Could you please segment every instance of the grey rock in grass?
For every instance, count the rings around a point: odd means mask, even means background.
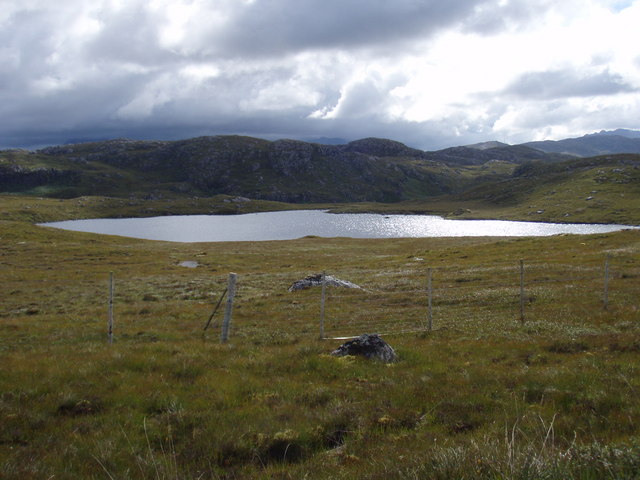
[[[314,286],[322,286],[322,274],[314,274],[306,277],[293,283],[288,290],[290,292],[310,288]],[[326,274],[325,279],[326,285],[339,287],[361,289],[361,287],[351,282],[339,279]]]
[[[397,355],[393,348],[388,344],[377,334],[364,334],[354,339],[346,342],[331,353],[331,355],[336,356],[359,355],[369,359],[374,359],[379,360],[385,363],[392,363],[397,361]]]

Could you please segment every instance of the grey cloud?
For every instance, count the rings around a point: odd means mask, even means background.
[[[108,78],[98,75],[82,85],[48,95],[26,96],[18,101],[10,97],[15,93],[11,91],[0,94],[0,118],[12,120],[10,122],[2,121],[1,130],[5,135],[17,135],[21,132],[54,131],[71,130],[75,128],[82,129],[90,125],[109,127],[118,109],[128,100],[132,98],[145,87],[149,78],[138,76],[121,76],[117,78]]]
[[[587,97],[607,95],[612,95],[637,91],[634,87],[625,82],[622,76],[605,70],[594,74],[588,74],[577,72],[573,70],[557,70],[544,72],[531,72],[522,75],[502,92],[513,97],[532,99],[547,99],[577,97]]]
[[[406,78],[401,75],[395,75],[390,78],[384,80],[376,75],[372,75],[359,82],[350,86],[342,93],[342,97],[338,100],[336,108],[337,114],[340,118],[350,119],[369,118],[377,118],[381,113],[386,111],[390,91],[406,82]]]
[[[503,2],[499,0],[488,0],[477,4],[470,15],[464,20],[463,25],[464,30],[483,35],[489,35],[498,33],[505,30],[525,29],[531,25],[535,25],[538,18],[544,11],[555,6],[553,0],[512,0],[507,2]]]
[[[365,0],[311,0],[302,2],[298,0],[273,0],[253,3],[238,10],[238,14],[232,17],[226,29],[212,33],[211,39],[218,47],[220,54],[249,56],[285,54],[291,52],[319,49],[346,49],[363,47],[382,46],[411,39],[426,38],[443,29],[456,24],[474,12],[474,7],[487,0],[449,0],[445,2],[438,0],[397,0],[393,2]]]
[[[356,121],[352,118],[322,119],[308,118],[308,109],[298,107],[280,111],[240,112],[229,110],[214,111],[201,106],[202,102],[192,99],[183,102],[171,101],[157,108],[153,116],[145,120],[105,118],[99,115],[90,118],[92,111],[80,109],[80,104],[89,98],[82,98],[74,105],[79,109],[75,117],[61,122],[55,122],[56,109],[52,109],[49,115],[37,129],[19,128],[6,133],[0,141],[0,148],[21,147],[33,148],[51,144],[60,144],[71,140],[75,142],[122,137],[134,139],[158,139],[173,140],[204,135],[235,134],[254,136],[272,140],[280,138],[338,137],[352,140],[372,136],[398,140],[416,148],[433,149],[477,141],[475,136],[454,136],[456,118],[445,122],[408,122],[404,121],[389,123],[374,117],[368,117],[363,121]],[[113,109],[113,106],[100,107],[102,111]]]
[[[150,10],[143,2],[129,2],[120,10],[114,11],[103,8],[91,13],[84,12],[88,3],[81,0],[66,0],[61,6],[43,1],[41,8],[19,10],[5,21],[4,28],[0,29],[0,45],[18,54],[19,58],[19,69],[13,72],[14,77],[33,78],[41,73],[59,69],[72,74],[80,67],[98,67],[106,65],[113,70],[126,63],[154,68],[180,60],[175,53],[162,48],[159,43],[159,14]],[[76,22],[85,14],[89,18],[100,23],[100,31],[93,37],[89,35],[75,37],[67,30],[72,30]]]
[[[151,8],[149,3],[141,0],[131,0],[115,10],[104,7],[94,9],[89,15],[102,24],[102,31],[83,48],[88,60],[116,58],[120,61],[135,61],[144,64],[168,61],[179,56],[195,59],[242,56],[249,57],[286,54],[314,50],[387,47],[391,44],[425,39],[446,28],[463,25],[466,30],[481,32],[503,28],[514,21],[531,20],[533,10],[549,0],[512,0],[503,4],[497,0],[367,0],[261,0],[250,3],[203,0],[194,4],[201,9],[188,26],[185,40],[172,51],[161,47],[158,42],[167,11]],[[52,42],[55,32],[72,23],[75,14],[86,9],[87,2],[80,0],[67,0],[62,8],[44,3],[42,8],[18,11],[8,23],[15,25],[10,35],[30,36],[34,42]],[[28,46],[28,50],[42,51],[42,46]],[[222,24],[215,20],[220,16],[226,17]]]
[[[603,129],[612,130],[621,126],[632,129],[637,129],[638,124],[636,110],[632,108],[628,109],[621,109],[613,107],[603,107],[585,114],[584,110],[568,101],[564,100],[554,100],[531,105],[524,105],[521,112],[510,125],[511,131],[512,143],[520,143],[530,141],[533,137],[533,132],[544,132],[557,128],[563,130],[579,132],[595,132]],[[578,133],[571,136],[579,136]]]
[[[515,129],[535,130],[547,128],[554,126],[568,125],[575,117],[581,115],[582,110],[563,100],[553,100],[548,102],[538,103],[534,106],[524,106],[521,114],[512,124]]]
[[[14,84],[22,84],[25,80],[47,69],[46,58],[56,50],[52,44],[51,36],[56,27],[55,19],[41,11],[19,11],[11,17],[11,27],[0,29],[0,42],[6,55],[11,56],[14,60],[10,65],[4,64],[2,69],[4,78]],[[3,89],[7,88],[7,84],[3,82]]]
[[[125,8],[119,11],[104,13],[98,17],[103,26],[99,34],[84,46],[83,53],[88,62],[96,60],[104,62],[124,63],[129,62],[144,66],[159,67],[163,65],[181,61],[181,56],[160,46],[160,32],[161,18],[158,12],[153,12],[142,4],[132,3]]]

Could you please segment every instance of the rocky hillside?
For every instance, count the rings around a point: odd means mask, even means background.
[[[428,196],[451,192],[454,181],[437,164],[424,158],[424,153],[396,142],[378,139],[365,139],[339,146],[325,145],[289,140],[269,141],[241,136],[214,136],[171,142],[154,142],[119,140],[45,148],[37,152],[9,151],[0,153],[0,188],[4,191],[20,192],[25,191],[41,195],[72,196],[97,194],[117,196],[130,195],[165,195],[169,194],[207,196],[218,194],[242,195],[262,199],[292,202],[399,201],[414,195]]]
[[[445,194],[456,194],[485,182],[508,178],[517,166],[531,161],[556,162],[566,158],[557,154],[548,154],[530,147],[501,145],[484,149],[459,147],[433,152],[418,151],[396,141],[374,138],[363,139],[341,145],[329,145],[290,140],[269,141],[256,138],[237,136],[211,136],[178,141],[147,141],[117,140],[51,147],[34,152],[16,150],[0,152],[0,191],[66,198],[88,195],[154,198],[177,196],[207,197],[219,194],[242,196],[258,199],[300,203],[373,201],[390,202],[424,198]]]

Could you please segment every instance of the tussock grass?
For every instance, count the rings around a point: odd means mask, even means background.
[[[589,478],[637,478],[639,463],[640,393],[639,232],[629,231],[603,235],[518,239],[489,238],[366,240],[306,238],[287,242],[184,244],[144,241],[47,229],[19,221],[0,220],[0,284],[3,299],[0,314],[0,477],[9,479],[72,478],[484,478],[488,479]],[[331,336],[390,331],[386,338],[399,353],[400,362],[391,366],[328,355],[341,341],[318,340],[319,290],[286,292],[291,282],[323,270],[363,286],[363,292],[329,288],[326,330]],[[219,322],[203,335],[202,329],[232,270],[239,276],[230,343],[219,344]],[[115,343],[109,346],[106,337],[107,281],[110,270],[116,275]],[[433,268],[434,330],[426,333],[426,267]],[[526,323],[519,322],[519,259],[526,259]],[[610,309],[602,309],[603,264],[606,253],[611,254]],[[198,260],[195,270],[178,266],[185,260]]]

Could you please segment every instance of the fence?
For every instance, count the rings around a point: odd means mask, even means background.
[[[358,283],[362,288],[356,289],[328,286],[287,293],[285,284],[264,290],[264,280],[260,274],[239,275],[236,292],[234,275],[235,311],[229,328],[234,299],[232,294],[227,299],[225,320],[222,324],[221,340],[226,342],[231,328],[231,337],[273,336],[348,338],[364,333],[396,334],[434,330],[450,330],[477,337],[511,329],[516,324],[522,324],[531,331],[544,329],[553,331],[559,323],[573,325],[577,333],[588,331],[589,327],[583,320],[607,309],[636,316],[640,291],[640,267],[635,256],[618,254],[595,263],[552,262],[525,260],[491,262],[483,265],[450,265],[430,267],[418,262],[397,269],[385,271],[362,270],[354,272],[358,278],[343,278]],[[214,303],[219,299],[223,283],[220,279],[215,297],[208,299]],[[341,272],[330,272],[333,276],[341,278]]]
[[[401,333],[419,330],[454,329],[482,335],[495,333],[496,329],[512,329],[515,322],[537,328],[545,321],[547,330],[559,321],[580,325],[585,319],[605,310],[629,310],[632,314],[636,313],[640,294],[640,269],[633,259],[608,258],[601,264],[581,267],[570,264],[539,262],[504,262],[460,268],[455,267],[425,268],[404,278],[368,286],[367,290],[350,292],[332,289],[325,306],[325,328],[327,336],[340,337],[375,331],[382,333]]]

